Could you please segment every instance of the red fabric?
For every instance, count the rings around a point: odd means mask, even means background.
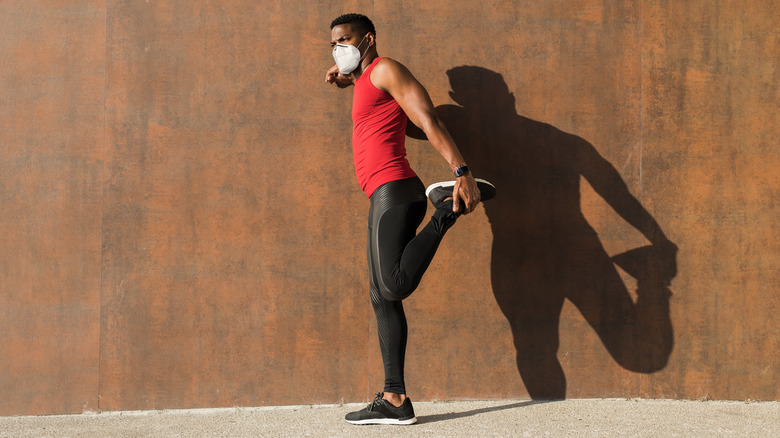
[[[370,80],[370,74],[376,64],[381,58],[376,58],[355,83],[353,94],[352,118],[353,122],[353,155],[356,175],[361,188],[369,198],[376,188],[388,182],[417,176],[406,159],[405,136],[407,116],[395,100],[390,94],[375,87]]]

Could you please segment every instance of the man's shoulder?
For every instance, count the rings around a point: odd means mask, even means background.
[[[392,58],[384,56],[379,56],[377,57],[378,61],[376,63],[375,67],[377,67],[380,65],[400,65],[402,64],[398,61]]]
[[[396,60],[388,57],[380,57],[374,66],[373,71],[378,71],[389,74],[395,74],[403,70],[408,70],[403,64]]]
[[[401,63],[391,58],[385,57],[381,57],[376,63],[370,75],[372,83],[380,89],[385,89],[386,87],[403,79],[411,76],[410,71]]]

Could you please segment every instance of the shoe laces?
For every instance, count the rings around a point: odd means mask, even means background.
[[[383,403],[383,393],[379,392],[381,393],[376,393],[376,395],[373,401],[368,405],[367,410],[368,412],[372,412],[374,407]]]

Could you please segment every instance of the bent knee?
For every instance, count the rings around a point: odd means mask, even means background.
[[[395,285],[387,287],[380,287],[379,290],[382,297],[389,301],[400,301],[405,299],[411,295],[415,291],[417,287],[417,283],[412,284],[400,285]]]
[[[380,292],[383,298],[389,301],[399,301],[403,300],[409,296],[410,296],[413,291],[391,290],[381,289]]]

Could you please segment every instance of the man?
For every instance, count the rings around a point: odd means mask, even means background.
[[[403,65],[389,58],[378,57],[375,26],[366,16],[358,14],[345,14],[331,22],[333,55],[336,63],[326,74],[326,82],[343,88],[353,85],[353,154],[358,182],[370,200],[367,248],[371,299],[377,320],[380,344],[385,372],[385,388],[365,409],[346,415],[346,421],[355,424],[413,424],[416,420],[410,399],[406,395],[403,370],[407,333],[407,324],[401,301],[415,290],[429,265],[444,235],[460,216],[472,212],[481,200],[487,200],[495,195],[495,188],[487,181],[475,179],[449,133],[434,111],[434,107],[426,90]],[[406,159],[405,134],[407,119],[421,128],[434,148],[440,153],[453,170],[456,180],[432,184],[426,190]],[[426,194],[436,209],[428,224],[416,235],[427,209]]]

